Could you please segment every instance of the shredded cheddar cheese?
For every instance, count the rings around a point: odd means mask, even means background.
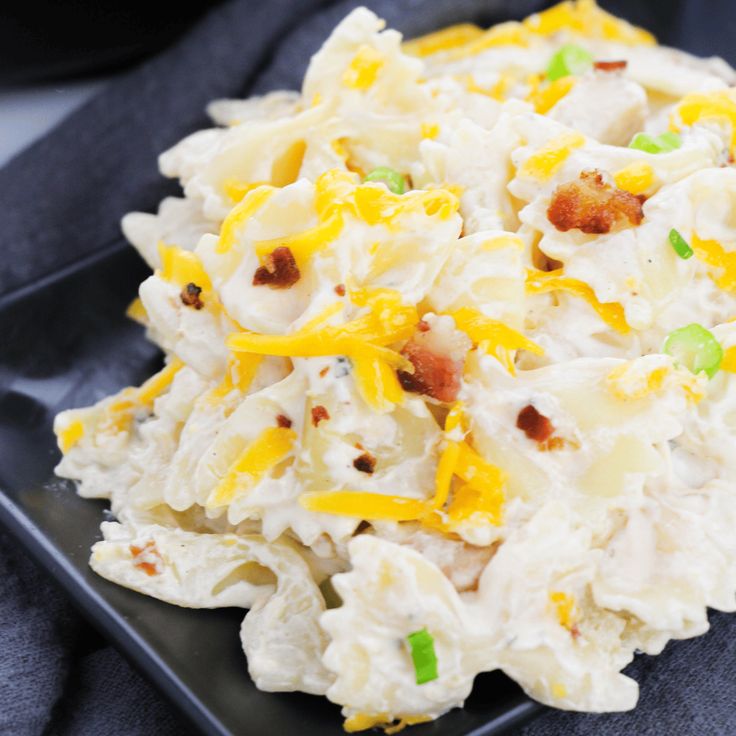
[[[732,87],[728,89],[702,93],[692,93],[685,96],[676,107],[670,119],[670,130],[679,131],[682,125],[691,126],[699,122],[713,122],[730,126],[731,132],[731,150],[736,152],[736,93]]]
[[[549,594],[549,599],[555,610],[560,625],[570,630],[573,626],[577,617],[577,610],[574,597],[566,593],[558,591],[554,591]]]
[[[691,246],[697,258],[715,270],[714,279],[717,286],[727,291],[736,291],[736,251],[727,251],[717,240],[703,240],[693,231]]]
[[[732,373],[736,373],[736,346],[733,346],[726,349],[719,369]]]
[[[137,323],[147,326],[149,319],[145,308],[140,298],[136,297],[129,305],[126,310],[126,316]]]
[[[285,459],[290,453],[297,436],[293,430],[280,427],[268,427],[256,439],[245,448],[237,459],[231,466],[227,474],[211,493],[206,505],[210,509],[228,505],[254,485],[269,471]]]
[[[422,57],[462,46],[471,41],[476,39],[483,34],[482,29],[474,24],[465,23],[451,26],[402,43],[402,50],[407,54]]]
[[[653,168],[647,162],[634,162],[614,173],[614,178],[615,183],[618,188],[629,192],[635,195],[644,194],[650,192],[656,181],[656,177]]]
[[[379,73],[385,62],[383,55],[377,50],[371,46],[363,44],[358,50],[345,71],[342,78],[343,84],[347,87],[355,90],[364,91],[370,88],[375,82]]]
[[[526,177],[545,181],[551,178],[562,166],[571,153],[573,149],[581,147],[585,142],[584,136],[579,133],[569,133],[560,136],[552,140],[546,145],[531,155],[522,165],[519,170],[519,174]]]
[[[598,300],[592,288],[584,282],[564,276],[562,270],[548,272],[536,271],[528,271],[526,286],[529,293],[538,294],[559,290],[584,299],[609,326],[618,332],[624,334],[628,333],[631,329],[626,320],[622,305],[616,302],[603,303]]]
[[[488,318],[475,309],[464,307],[448,314],[453,318],[458,329],[466,333],[473,343],[482,351],[492,355],[504,363],[504,355],[500,354],[501,349],[508,351],[522,349],[537,355],[543,355],[543,349],[520,333],[499,321]],[[508,361],[509,366],[514,364]]]
[[[576,78],[572,74],[555,80],[545,85],[539,85],[530,92],[527,99],[533,104],[535,111],[541,114],[545,114],[551,110],[560,100],[570,92],[577,82]]]
[[[377,520],[408,521],[417,519],[423,516],[426,510],[426,503],[420,500],[397,496],[348,490],[343,491],[319,492],[304,493],[299,498],[300,504],[309,511],[354,517],[368,521]]]
[[[65,454],[81,440],[85,433],[85,428],[83,422],[79,419],[71,421],[68,425],[61,430],[58,435],[58,440],[61,451]]]
[[[217,254],[224,254],[231,250],[235,244],[238,232],[247,221],[265,204],[275,191],[273,187],[263,185],[250,190],[239,203],[229,213],[222,224],[216,250]]]

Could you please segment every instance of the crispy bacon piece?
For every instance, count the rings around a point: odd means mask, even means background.
[[[398,375],[399,382],[404,390],[430,396],[442,402],[451,402],[455,400],[459,391],[463,365],[463,361],[454,360],[451,356],[434,353],[425,346],[411,339],[406,345],[401,352],[414,366],[415,370],[414,374],[399,370]]]
[[[406,344],[401,352],[414,366],[414,373],[401,370],[397,371],[399,382],[404,390],[429,396],[443,402],[453,402],[459,393],[466,352],[472,345],[464,334],[456,330],[453,325],[436,322],[431,324],[427,321],[421,320],[414,335]]]
[[[363,452],[361,455],[354,459],[353,466],[360,471],[371,475],[375,470],[376,460],[375,456],[368,452]]]
[[[595,70],[607,72],[619,71],[626,69],[628,61],[624,60],[617,60],[615,61],[596,61],[593,65]]]
[[[335,293],[339,296],[345,296],[346,291],[345,286],[344,284],[339,284],[334,287],[334,289]]]
[[[321,405],[317,405],[311,409],[311,414],[312,422],[313,426],[317,427],[322,420],[329,420],[330,416],[326,408]]]
[[[134,566],[144,571],[147,575],[151,576],[159,574],[158,563],[162,561],[159,553],[153,540],[148,540],[142,548],[134,544],[129,546],[131,554],[134,559]],[[141,557],[146,559],[137,559]]]
[[[184,286],[180,294],[180,297],[183,304],[187,306],[191,306],[198,310],[202,309],[205,303],[201,300],[200,296],[202,288],[191,282]]]
[[[571,229],[578,229],[587,234],[604,234],[610,231],[640,224],[643,218],[642,203],[638,197],[604,182],[602,175],[598,170],[581,172],[579,181],[570,182],[558,186],[554,192],[547,212],[548,220],[560,231],[565,232]]]
[[[292,420],[284,414],[278,414],[276,417],[277,426],[280,428],[284,428],[289,429],[292,425]]]
[[[517,418],[516,426],[525,433],[528,438],[537,442],[542,443],[548,440],[554,432],[554,427],[549,418],[541,414],[533,405],[529,404],[520,411]]]
[[[287,247],[281,245],[265,256],[263,265],[257,268],[254,274],[252,282],[254,286],[267,285],[271,288],[278,289],[291,288],[299,279],[301,274],[291,250]]]

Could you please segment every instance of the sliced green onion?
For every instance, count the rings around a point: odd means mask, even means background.
[[[581,74],[591,67],[593,62],[593,56],[590,52],[583,48],[574,44],[565,44],[551,57],[547,69],[547,77],[550,82],[571,75]]]
[[[407,638],[409,643],[416,676],[416,684],[420,685],[438,678],[438,663],[434,646],[434,640],[431,634],[425,628],[409,634]]]
[[[687,242],[677,230],[673,228],[669,233],[669,240],[673,248],[678,256],[683,259],[688,259],[694,255],[694,252]]]
[[[380,182],[385,184],[389,190],[398,195],[404,194],[406,190],[406,180],[400,173],[388,167],[377,167],[364,177],[364,182]]]
[[[724,354],[723,348],[711,332],[699,324],[694,323],[675,330],[669,334],[664,343],[664,352],[672,356],[677,362],[686,367],[695,374],[705,371],[708,377],[712,378],[719,370]]]
[[[628,147],[631,148],[654,154],[670,152],[679,148],[682,142],[680,136],[676,133],[668,131],[656,136],[644,133],[637,133],[633,138]]]

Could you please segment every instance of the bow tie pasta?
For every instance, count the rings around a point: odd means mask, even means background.
[[[166,354],[156,375],[95,404],[59,413],[54,426],[63,456],[56,473],[77,481],[82,496],[110,499],[116,522],[105,522],[90,564],[104,578],[179,606],[249,608],[240,632],[250,674],[261,690],[319,693],[342,706],[348,732],[382,725],[389,733],[463,705],[478,673],[501,669],[538,701],[561,708],[598,712],[634,708],[639,685],[621,672],[638,651],[656,655],[669,640],[699,635],[708,628],[707,608],[736,609],[736,461],[736,226],[735,211],[736,73],[720,59],[701,59],[658,45],[650,34],[604,12],[591,0],[568,0],[520,22],[503,23],[486,30],[465,23],[407,42],[364,7],[351,12],[312,59],[301,91],[213,102],[208,109],[217,126],[191,135],[159,157],[161,172],[180,181],[184,196],[164,199],[156,214],[131,213],[123,219],[123,231],[153,270],[127,312]]]

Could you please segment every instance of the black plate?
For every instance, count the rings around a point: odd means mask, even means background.
[[[133,250],[115,247],[9,299],[0,300],[0,335],[8,336],[0,355],[0,519],[63,587],[87,617],[149,677],[203,733],[236,735],[291,734],[342,735],[340,710],[325,699],[301,694],[275,694],[259,692],[249,679],[238,635],[243,610],[225,609],[211,611],[176,608],[120,587],[95,575],[87,565],[89,548],[98,538],[106,504],[78,498],[71,483],[54,478],[53,469],[59,458],[51,428],[55,413],[68,407],[86,405],[126,385],[139,383],[160,366],[160,352],[144,338],[142,329],[125,318],[123,313],[147,270]],[[532,717],[542,708],[525,697],[516,685],[499,673],[478,676],[474,692],[463,710],[454,711],[434,723],[412,728],[412,736],[500,734]]]

